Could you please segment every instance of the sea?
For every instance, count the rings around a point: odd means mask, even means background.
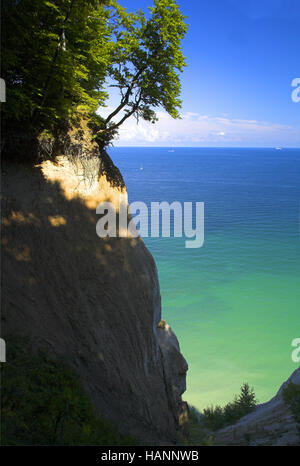
[[[166,320],[177,335],[182,353],[188,362],[187,387],[183,399],[200,410],[212,405],[223,405],[233,399],[245,381],[253,387],[260,403],[267,401],[276,393],[280,386],[300,364],[292,360],[293,340],[300,337],[300,149],[268,148],[116,147],[109,149],[109,154],[122,173],[128,190],[129,202],[142,201],[150,208],[151,202],[204,202],[204,242],[201,248],[185,248],[186,238],[144,237],[145,242],[157,263],[162,299],[162,318]]]

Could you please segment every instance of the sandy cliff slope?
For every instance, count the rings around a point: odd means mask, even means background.
[[[80,375],[82,381],[92,399],[97,412],[114,422],[120,430],[134,436],[143,443],[174,443],[176,436],[178,413],[185,384],[186,363],[180,352],[178,343],[167,324],[156,328],[161,320],[160,293],[156,266],[151,255],[140,238],[120,238],[100,239],[96,233],[97,216],[95,209],[99,202],[110,201],[117,207],[120,200],[127,203],[127,192],[120,175],[107,157],[99,163],[98,157],[83,157],[75,162],[61,155],[53,162],[48,161],[34,167],[4,163],[2,181],[2,334],[7,340],[12,335],[29,336],[34,349],[42,348],[55,357],[64,358]]]

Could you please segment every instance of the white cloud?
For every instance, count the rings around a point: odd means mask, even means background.
[[[142,146],[153,145],[187,146],[194,145],[248,146],[300,146],[300,128],[281,124],[253,120],[233,119],[215,116],[203,115],[192,112],[184,112],[180,120],[174,120],[166,112],[158,112],[159,121],[155,125],[141,120],[138,125],[135,119],[127,120],[119,131],[119,138],[115,145],[138,145]]]

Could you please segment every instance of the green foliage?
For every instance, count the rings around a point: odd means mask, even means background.
[[[180,431],[178,434],[178,444],[188,446],[213,446],[213,440],[211,434],[203,425],[201,420],[202,414],[194,407],[189,404],[189,416],[188,425],[184,432]]]
[[[282,394],[283,398],[283,399],[286,404],[291,410],[293,414],[295,420],[298,426],[298,431],[300,436],[300,386],[292,383],[293,382],[289,382],[289,383],[284,389]]]
[[[1,445],[132,445],[136,442],[128,437],[122,436],[106,421],[100,418],[94,413],[91,402],[81,386],[77,375],[69,368],[62,363],[51,360],[44,354],[34,355],[28,351],[27,344],[19,340],[8,340],[7,362],[2,365],[1,409]]]
[[[147,18],[144,12],[128,13],[114,0],[5,0],[2,9],[2,74],[7,86],[7,101],[3,108],[3,120],[11,124],[19,121],[19,127],[29,126],[38,132],[44,129],[52,131],[55,126],[78,116],[91,119],[100,147],[106,146],[116,135],[117,129],[130,116],[155,122],[157,118],[154,110],[159,107],[164,108],[174,119],[179,117],[178,109],[181,104],[179,75],[185,64],[180,45],[187,29],[184,19],[175,0],[155,0]],[[105,88],[109,85],[119,88],[121,102],[107,118],[102,118],[95,124],[97,119],[96,110],[104,107],[108,94]]]
[[[253,388],[250,388],[248,384],[244,383],[241,388],[240,396],[235,396],[234,400],[223,407],[219,406],[205,408],[201,417],[201,421],[205,427],[214,431],[218,430],[228,425],[234,424],[236,422],[241,418],[252,411],[256,407],[257,402]]]
[[[7,86],[7,102],[3,107],[3,117],[6,119],[31,121],[34,125],[48,128],[61,118],[68,118],[75,112],[81,111],[87,113],[94,112],[104,101],[106,94],[102,88],[110,58],[109,30],[107,24],[108,14],[103,5],[105,1],[89,0],[57,0],[53,1],[35,0],[5,0],[2,11],[2,74]]]
[[[178,439],[180,444],[186,445],[209,446],[213,446],[213,437],[212,432],[220,429],[226,426],[231,425],[238,421],[240,418],[249,413],[254,409],[257,403],[254,391],[246,382],[241,386],[241,390],[239,396],[235,396],[233,401],[227,404],[223,407],[219,406],[205,408],[201,414],[194,406],[189,406],[189,420],[186,434],[180,433]]]
[[[129,117],[134,116],[137,120],[142,119],[155,123],[157,119],[155,109],[160,107],[164,109],[174,118],[179,118],[178,108],[182,105],[179,97],[181,89],[179,75],[185,65],[185,60],[180,47],[181,42],[187,30],[184,17],[181,13],[175,0],[154,0],[154,5],[150,10],[150,15],[148,19],[141,10],[134,14],[129,14],[113,0],[116,13],[116,28],[114,29],[115,43],[109,74],[111,81],[111,86],[119,89],[121,97],[120,103],[114,111],[105,119],[105,128],[99,128],[98,139],[101,140],[103,133],[116,129]],[[117,122],[113,123],[115,117],[119,118]]]
[[[222,407],[218,405],[214,407],[212,406],[205,409],[204,408],[203,415],[203,422],[204,426],[214,431],[219,429],[222,428],[225,424],[225,415]]]
[[[237,400],[237,403],[243,415],[247,414],[254,409],[257,403],[255,393],[253,388],[250,388],[248,383],[244,383],[241,388],[241,392]]]
[[[189,421],[193,423],[194,424],[198,424],[200,421],[201,417],[201,413],[193,406],[189,405]]]

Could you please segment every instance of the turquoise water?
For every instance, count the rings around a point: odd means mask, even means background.
[[[125,178],[130,201],[145,201],[148,205],[153,201],[196,201],[205,203],[205,243],[200,249],[185,249],[185,238],[144,238],[156,261],[160,280],[163,315],[177,334],[182,351],[189,364],[185,399],[200,409],[208,405],[230,401],[243,382],[247,381],[254,387],[260,403],[269,399],[297,366],[291,359],[291,341],[300,336],[300,247],[299,224],[300,188],[300,149],[236,149],[173,148],[144,148],[112,148],[110,154]]]

